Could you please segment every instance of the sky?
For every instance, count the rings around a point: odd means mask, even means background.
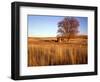
[[[57,36],[58,32],[57,34],[58,26],[59,25],[57,25],[59,21],[63,20],[65,16],[47,16],[43,15],[45,16],[41,15],[28,15],[28,28],[27,26],[28,30],[28,37],[53,37]],[[88,23],[88,18],[86,17],[76,17],[79,22],[80,26],[79,24],[79,34],[82,34],[87,35]]]

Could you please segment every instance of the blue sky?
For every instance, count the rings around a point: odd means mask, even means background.
[[[57,25],[59,21],[63,20],[64,16],[49,16],[35,15],[28,15],[28,36],[29,36],[33,37],[31,36],[36,37],[53,37],[57,36],[58,25],[57,27]],[[80,33],[79,31],[79,34],[83,34],[86,35],[87,34],[88,24],[88,18],[86,17],[76,17],[78,20],[80,24],[79,29]]]

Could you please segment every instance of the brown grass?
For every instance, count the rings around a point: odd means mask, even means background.
[[[87,39],[83,41],[85,41],[84,43],[81,41],[82,42],[76,41],[78,43],[70,43],[70,40],[69,43],[63,43],[55,42],[51,41],[51,43],[49,39],[49,41],[45,41],[40,39],[29,38],[28,41],[28,66],[41,66],[56,65],[64,65],[79,64],[86,64],[88,63],[87,58],[88,60],[87,51]]]

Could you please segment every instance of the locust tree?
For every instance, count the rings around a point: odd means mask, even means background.
[[[67,39],[70,39],[70,37],[76,35],[79,31],[78,30],[79,26],[79,22],[77,18],[73,17],[65,17],[62,21],[58,22],[58,29],[57,33],[58,31],[58,36],[68,36],[69,38]]]

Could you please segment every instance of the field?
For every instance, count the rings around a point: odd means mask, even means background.
[[[88,62],[87,46],[87,36],[79,36],[75,38],[70,38],[69,40],[65,42],[61,42],[60,44],[59,40],[58,42],[56,37],[46,37],[42,38],[32,37],[28,37],[28,66],[43,66],[58,65],[65,65],[80,64],[87,64]]]

